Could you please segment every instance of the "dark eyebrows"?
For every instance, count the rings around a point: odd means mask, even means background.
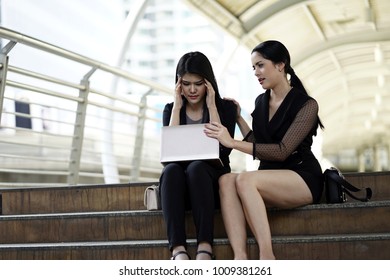
[[[193,82],[195,84],[199,84],[204,82],[204,79],[203,79]],[[184,80],[182,78],[182,82],[189,83],[191,83],[190,81]]]
[[[258,60],[254,65],[258,65],[257,66],[263,63],[263,61],[262,60]]]
[[[260,65],[264,63],[261,59],[259,60],[252,65],[252,69],[254,70],[256,66],[260,67]]]

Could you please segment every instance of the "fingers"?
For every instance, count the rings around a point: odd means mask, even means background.
[[[178,81],[177,81],[175,89],[178,90],[180,87],[181,89],[181,79],[183,78],[179,77],[178,76]]]
[[[232,101],[232,102],[238,106],[240,106],[239,102],[233,98],[228,97],[224,97],[223,99]]]
[[[182,88],[181,83],[182,79],[183,78],[179,77],[175,87],[175,97],[176,99],[180,97],[182,94]]]
[[[206,123],[205,125],[207,128],[214,129],[221,127],[221,124],[217,122],[208,122],[210,123]]]
[[[211,83],[206,79],[205,80],[205,85],[209,93],[212,89],[212,92],[215,92],[213,87]]]
[[[216,122],[212,122],[205,124],[205,128],[204,131],[207,135],[215,137],[219,135],[220,132],[222,132],[223,127],[220,123]]]

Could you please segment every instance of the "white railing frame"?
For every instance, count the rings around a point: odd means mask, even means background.
[[[161,122],[160,120],[146,116],[146,109],[156,111],[160,109],[147,106],[146,96],[152,94],[171,95],[172,89],[155,82],[135,75],[117,67],[112,66],[76,53],[6,28],[0,27],[0,38],[10,41],[1,51],[0,62],[0,124],[3,107],[4,93],[6,86],[16,87],[22,89],[46,94],[61,98],[65,98],[72,101],[77,102],[77,108],[71,147],[67,183],[72,185],[77,184],[81,173],[86,174],[89,172],[80,171],[80,159],[81,159],[84,136],[84,128],[87,111],[87,107],[90,105],[103,107],[107,110],[112,110],[134,116],[138,117],[138,122],[136,136],[136,143],[134,147],[134,157],[132,163],[132,168],[130,174],[132,180],[139,180],[139,173],[141,161],[141,150],[143,141],[144,127],[144,123],[146,119],[154,121]],[[81,80],[80,84],[76,84],[63,80],[32,71],[8,65],[9,56],[12,55],[11,49],[17,44],[20,44],[75,62],[79,63],[91,69]],[[143,94],[142,102],[139,104],[117,95],[90,88],[90,78],[98,70],[113,75],[115,79],[121,78],[147,87],[149,89]],[[79,90],[79,97],[66,96],[60,93],[35,86],[23,83],[17,81],[7,80],[7,73],[8,71],[45,81],[58,85],[74,88]],[[108,105],[103,105],[93,101],[89,102],[88,95],[92,92],[115,100],[124,101],[138,107],[138,112],[128,111]],[[92,176],[102,177],[102,175],[93,174]],[[39,171],[33,171],[30,173],[39,173]],[[17,184],[17,182],[12,182],[12,184]],[[58,174],[64,174],[62,171]]]

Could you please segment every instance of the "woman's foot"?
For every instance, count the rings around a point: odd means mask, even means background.
[[[178,251],[176,252],[172,255],[171,260],[189,260],[191,259],[189,255],[186,251]]]
[[[215,257],[212,252],[213,251],[212,248],[211,244],[207,242],[200,242],[198,245],[196,256],[196,260],[211,260],[215,259]]]
[[[211,252],[204,250],[199,250],[198,252],[197,250],[196,256],[196,260],[214,260],[216,259],[215,254],[214,256]]]

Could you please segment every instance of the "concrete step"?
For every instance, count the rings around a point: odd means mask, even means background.
[[[1,209],[2,215],[23,214],[48,213],[84,212],[99,211],[114,211],[141,210],[145,209],[143,202],[143,197],[145,188],[153,184],[158,184],[158,182],[149,182],[145,183],[110,184],[98,185],[83,185],[59,187],[38,187],[24,188],[0,187]],[[344,174],[347,180],[358,187],[371,187],[373,191],[372,201],[390,200],[390,172],[373,172],[369,173],[354,173]],[[350,199],[347,203],[355,201]]]
[[[84,185],[61,187],[37,187],[23,188],[1,187],[0,243],[0,259],[167,259],[171,256],[167,246],[165,229],[161,211],[146,211],[143,205],[143,194],[146,187],[157,182],[104,185]],[[347,180],[358,187],[370,186],[373,190],[373,198],[370,202],[364,203],[351,200],[342,204],[329,204],[323,203],[290,210],[269,209],[269,217],[273,240],[274,251],[278,259],[390,259],[390,172],[363,173],[344,174]],[[221,214],[217,211],[215,215],[215,253],[219,259],[231,259],[233,255],[225,233]],[[193,222],[189,211],[186,216],[190,251],[193,257],[196,245]],[[258,248],[249,230],[248,248],[251,260],[258,257]]]
[[[0,216],[0,237],[1,243],[23,243],[97,241],[147,240],[162,239],[166,238],[165,226],[161,211],[153,211],[139,210],[134,211],[85,212],[75,213],[32,214],[26,215],[6,215]],[[274,236],[296,236],[311,235],[344,234],[390,233],[390,201],[377,201],[365,203],[360,202],[344,204],[325,204],[311,205],[291,210],[269,209],[269,218],[271,230]],[[215,238],[226,238],[226,235],[221,215],[218,210],[215,215]],[[188,237],[195,238],[195,230],[192,220],[191,212],[187,212],[186,220]]]
[[[15,260],[82,260],[86,259],[91,260],[162,260],[170,258],[170,254],[166,240],[156,240],[152,241],[125,241],[91,242],[53,243],[19,244],[0,244],[0,259]],[[390,233],[382,233],[384,234],[342,235],[294,236],[273,237],[274,251],[277,259],[302,260],[329,260],[334,259],[357,260],[385,260],[390,259]],[[232,259],[233,255],[227,239],[215,239],[214,252],[218,259],[222,260],[227,259]],[[257,259],[258,255],[258,251],[257,246],[252,237],[248,241],[248,250],[250,259]],[[196,240],[189,240],[189,253],[194,259],[196,243]]]
[[[17,188],[9,188],[3,187],[0,189],[1,201],[1,213],[4,215],[46,213],[88,212],[95,211],[112,211],[135,210],[145,209],[143,203],[144,189],[154,183],[128,183],[126,184],[85,185],[68,186]]]

